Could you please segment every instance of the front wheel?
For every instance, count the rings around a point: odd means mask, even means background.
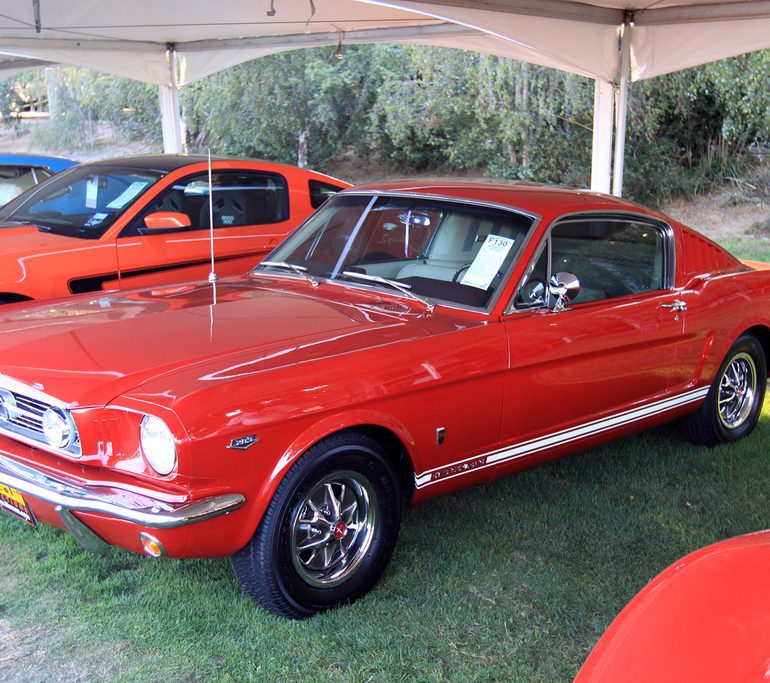
[[[749,434],[756,426],[763,404],[767,381],[767,362],[761,345],[755,337],[746,335],[739,338],[731,348],[719,369],[702,406],[697,412],[683,419],[682,426],[687,439],[699,445],[714,445],[735,441]]]
[[[246,546],[231,558],[237,577],[248,594],[270,611],[289,618],[305,618],[323,610],[353,601],[368,592],[378,581],[393,552],[400,522],[400,499],[397,479],[381,445],[363,434],[345,433],[329,437],[308,450],[291,468],[279,486],[255,534]]]

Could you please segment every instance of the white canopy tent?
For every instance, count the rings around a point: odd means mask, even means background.
[[[592,189],[621,194],[624,143],[627,78],[647,78],[729,56],[770,47],[770,0],[495,0],[224,0],[214,3],[197,0],[67,0],[0,0],[0,74],[51,64],[84,66],[160,85],[165,150],[178,152],[182,146],[178,99],[178,87],[233,65],[269,54],[305,47],[379,42],[416,43],[474,50],[552,67],[595,78],[595,94]]]

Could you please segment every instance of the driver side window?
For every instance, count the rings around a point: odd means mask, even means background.
[[[282,176],[274,173],[242,171],[217,171],[212,174],[214,229],[283,222],[289,218],[289,203],[287,180]],[[208,229],[210,217],[208,172],[181,179],[155,197],[134,219],[123,232],[122,236],[140,235],[144,233],[146,215],[157,212],[173,212],[188,215],[191,225],[187,230]]]
[[[573,304],[613,298],[657,290],[663,288],[664,270],[664,237],[662,231],[652,224],[613,218],[603,219],[569,220],[554,226],[551,235],[551,274],[561,271],[569,272],[577,276],[580,282],[580,291]]]
[[[532,271],[521,288],[514,303],[516,309],[522,310],[543,307],[548,299],[547,288],[550,277],[559,272],[567,272],[576,276],[580,283],[579,293],[572,303],[579,304],[658,290],[665,288],[665,238],[662,229],[651,223],[620,218],[603,218],[573,219],[560,222],[552,230]]]

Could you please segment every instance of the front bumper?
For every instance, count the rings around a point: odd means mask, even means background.
[[[150,491],[139,494],[124,495],[114,488],[93,486],[85,487],[63,478],[50,476],[32,467],[0,455],[0,482],[17,490],[54,506],[64,525],[82,548],[98,552],[103,551],[110,546],[73,514],[73,512],[97,513],[153,529],[170,529],[191,524],[229,513],[243,506],[246,499],[242,494],[230,493],[178,504],[173,504],[153,498]]]

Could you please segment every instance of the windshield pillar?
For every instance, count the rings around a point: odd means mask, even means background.
[[[336,278],[342,267],[349,253],[364,222],[368,216],[378,198],[377,196],[373,196],[361,215],[358,220],[349,238],[346,242],[330,276],[331,279]]]

